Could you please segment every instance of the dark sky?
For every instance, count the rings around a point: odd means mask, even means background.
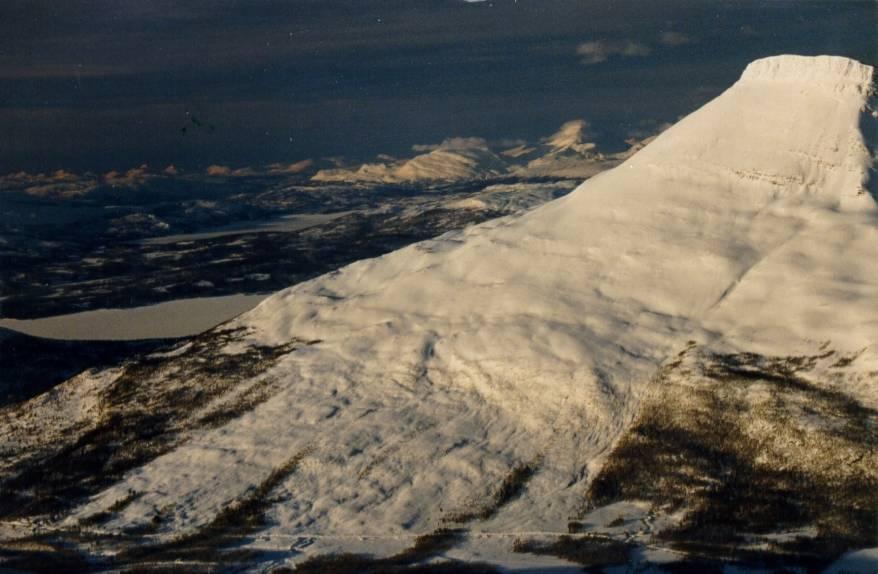
[[[380,153],[407,154],[413,144],[433,143],[454,136],[536,140],[574,117],[588,119],[600,144],[619,148],[623,138],[689,112],[730,85],[751,59],[781,53],[846,55],[874,65],[878,56],[878,3],[871,1],[737,1],[501,0],[474,2],[455,0],[193,0],[1,0],[0,5],[0,173],[19,171],[124,169],[144,163],[157,168],[172,163],[190,170],[217,163],[240,166],[332,156],[366,159]]]

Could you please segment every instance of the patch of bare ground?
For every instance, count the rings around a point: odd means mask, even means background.
[[[124,366],[123,373],[100,395],[98,423],[77,438],[44,456],[25,459],[0,478],[0,518],[13,518],[56,513],[118,481],[127,472],[159,456],[179,444],[182,431],[204,424],[216,425],[239,416],[265,399],[258,393],[228,407],[207,421],[192,420],[191,413],[229,392],[244,381],[256,377],[303,343],[296,341],[275,347],[252,346],[237,354],[222,353],[221,349],[241,336],[240,330],[215,330],[193,338],[179,352],[147,355]]]
[[[275,394],[276,381],[271,378],[263,378],[256,382],[235,398],[211,410],[199,419],[197,425],[206,428],[218,428],[252,410]]]
[[[692,349],[665,367],[657,379],[654,396],[646,400],[635,422],[620,439],[588,490],[589,507],[597,507],[623,500],[648,500],[656,512],[682,512],[682,521],[658,533],[659,539],[697,559],[718,559],[774,569],[796,567],[817,572],[845,551],[878,544],[878,413],[835,388],[806,378],[818,361],[829,358],[831,352],[811,357],[767,357],[748,353],[721,355]],[[816,536],[777,538],[769,535],[805,528],[814,529]]]

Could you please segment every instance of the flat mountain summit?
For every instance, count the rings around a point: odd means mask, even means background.
[[[589,179],[572,193],[522,215],[500,218],[352,265],[274,294],[255,309],[187,343],[113,369],[84,373],[44,394],[0,412],[0,528],[11,567],[73,550],[96,570],[124,564],[147,568],[183,559],[198,567],[232,563],[352,571],[413,571],[429,561],[458,560],[504,565],[576,562],[584,565],[730,563],[745,567],[799,566],[817,570],[854,551],[878,546],[878,306],[878,293],[874,70],[847,58],[784,56],[755,60],[726,92],[672,127],[616,168]]]

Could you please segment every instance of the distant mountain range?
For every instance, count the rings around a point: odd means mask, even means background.
[[[603,155],[597,149],[596,144],[587,141],[587,123],[583,120],[573,120],[564,124],[559,131],[538,144],[519,143],[511,147],[492,146],[482,138],[451,138],[436,146],[418,146],[423,153],[407,159],[386,158],[383,163],[371,163],[348,168],[320,169],[313,177],[313,181],[344,182],[392,183],[435,181],[453,181],[514,175],[521,178],[548,177],[584,178],[615,165],[629,153]]]

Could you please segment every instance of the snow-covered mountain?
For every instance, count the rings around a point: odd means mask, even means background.
[[[393,555],[400,570],[432,555],[538,565],[549,554],[603,566],[633,560],[663,562],[713,556],[740,562],[821,564],[851,549],[877,546],[878,476],[878,266],[873,263],[878,230],[874,169],[873,69],[845,58],[782,56],[752,62],[733,87],[668,130],[616,168],[593,177],[569,195],[519,216],[508,216],[358,263],[279,292],[252,311],[176,350],[115,370],[83,375],[2,415],[0,425],[6,516],[24,518],[52,511],[49,532],[84,529],[96,536],[150,532],[149,546],[119,555],[133,561],[178,559],[190,546],[234,538],[281,561],[341,551]],[[573,127],[557,153],[587,152]],[[30,533],[35,523],[6,521],[8,532]],[[118,540],[102,539],[98,547],[118,552]],[[34,486],[35,477],[54,472],[61,477]],[[427,540],[441,549],[423,553]],[[432,533],[412,546],[411,536]]]
[[[540,145],[528,148],[518,148],[507,150],[506,155],[512,155],[517,162],[510,167],[510,172],[520,177],[555,177],[588,178],[618,163],[626,154],[611,154],[607,156],[599,152],[595,143],[587,141],[588,125],[584,120],[574,120],[564,123],[556,133],[542,141]]]

